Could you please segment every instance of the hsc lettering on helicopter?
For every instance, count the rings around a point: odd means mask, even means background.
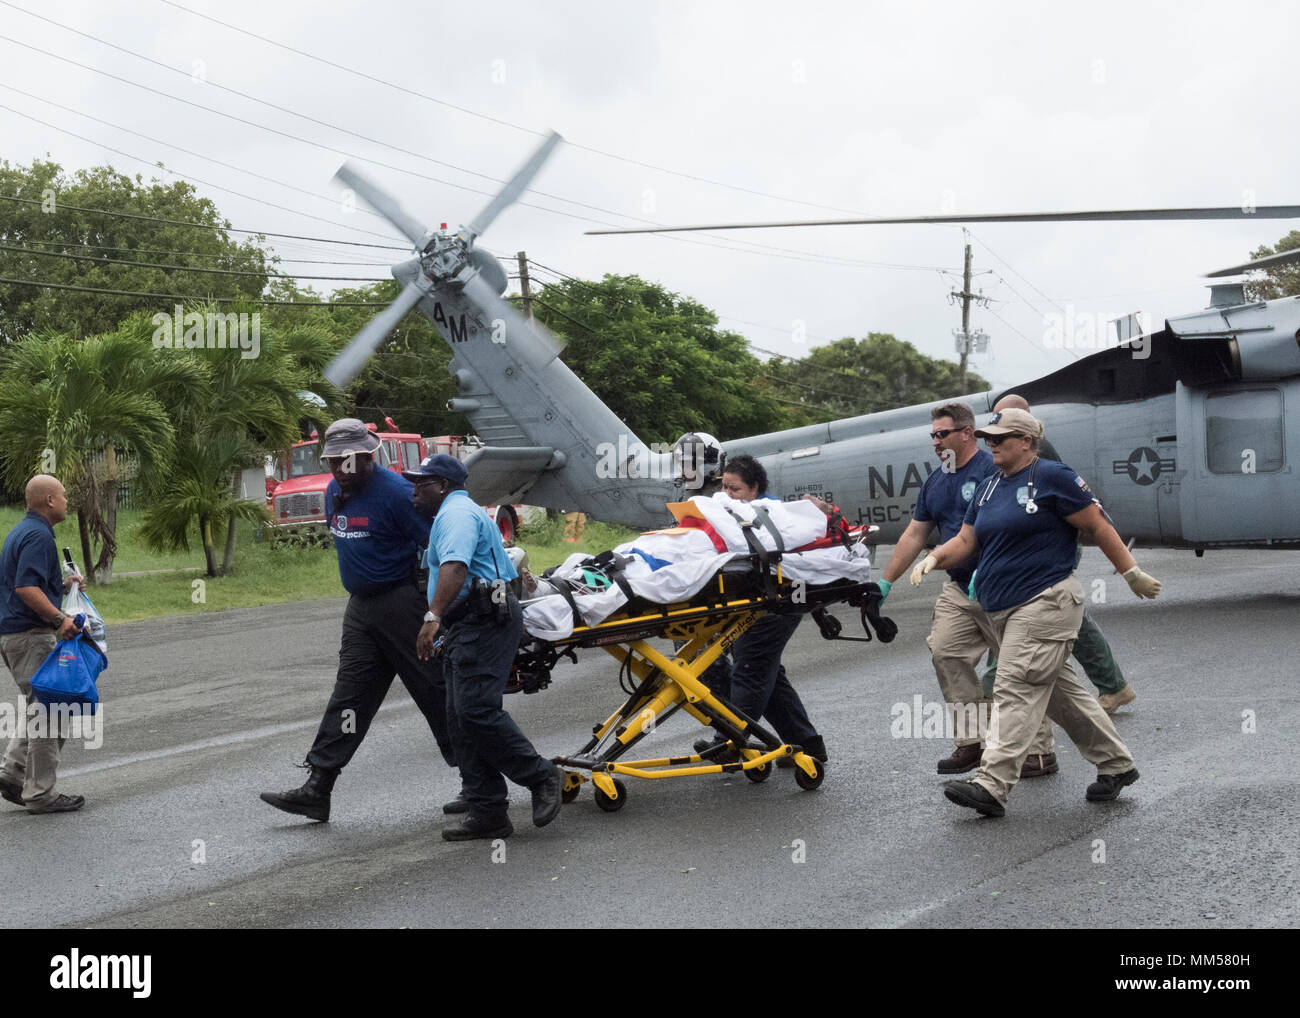
[[[449,369],[458,392],[447,407],[465,415],[484,444],[469,460],[471,496],[481,502],[528,502],[645,528],[663,524],[666,504],[714,483],[729,451],[744,451],[763,461],[772,493],[789,500],[811,493],[838,505],[849,520],[877,524],[879,541],[892,541],[903,531],[925,477],[943,465],[927,457],[931,409],[958,398],[978,414],[989,413],[1002,391],[983,392],[721,443],[705,434],[685,434],[670,448],[647,446],[557,358],[562,345],[541,325],[524,317],[502,299],[507,278],[498,261],[473,242],[526,187],[560,139],[552,134],[470,225],[454,233],[429,231],[384,192],[346,165],[337,174],[410,239],[417,254],[391,271],[405,286],[395,301],[365,327],[325,371],[332,384],[346,386],[406,312],[418,305],[454,351]],[[1032,404],[1063,460],[1086,478],[1128,538],[1169,547],[1300,547],[1300,415],[1286,410],[1300,405],[1300,298],[1247,303],[1239,283],[1213,286],[1209,308],[1176,317],[1045,376],[1012,387]],[[1300,218],[1300,206],[1252,207],[927,217],[754,224],[758,226],[977,222]],[[1299,250],[1214,272],[1219,277],[1300,259]],[[596,233],[745,228],[726,225]]]

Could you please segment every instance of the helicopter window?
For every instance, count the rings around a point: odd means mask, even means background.
[[[1282,393],[1276,388],[1262,388],[1207,395],[1205,404],[1207,464],[1211,473],[1232,474],[1278,471],[1284,466]]]

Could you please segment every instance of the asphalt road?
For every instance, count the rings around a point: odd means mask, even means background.
[[[1004,819],[983,819],[944,800],[933,764],[950,749],[946,740],[891,737],[894,704],[940,698],[924,642],[937,577],[918,592],[901,584],[886,604],[902,631],[893,645],[824,642],[810,622],[799,630],[784,659],[832,757],[822,789],[803,793],[786,770],[760,785],[739,776],[629,782],[629,805],[616,815],[597,810],[589,788],[545,830],[530,826],[527,791],[512,788],[516,833],[496,856],[490,843],[445,844],[440,806],[459,786],[435,752],[426,726],[398,683],[336,791],[329,825],[299,821],[260,802],[257,792],[293,786],[332,684],[343,601],[329,600],[110,627],[102,746],[67,744],[60,788],[88,798],[81,813],[35,817],[0,802],[0,865],[6,926],[182,927],[651,926],[1293,927],[1300,919],[1300,757],[1297,753],[1300,559],[1289,553],[1141,551],[1140,563],[1166,583],[1159,601],[1139,603],[1092,548],[1079,572],[1087,590],[1095,577],[1109,577],[1109,601],[1093,608],[1139,698],[1117,717],[1143,777],[1113,804],[1087,804],[1082,793],[1094,774],[1064,737],[1057,740],[1062,772],[1015,787]],[[539,695],[509,697],[508,707],[545,756],[577,750],[591,726],[621,702],[611,658],[591,650],[557,668],[555,685]],[[700,727],[680,714],[652,737],[665,753],[687,751]]]

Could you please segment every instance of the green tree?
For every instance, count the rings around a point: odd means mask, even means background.
[[[263,292],[270,270],[265,252],[252,239],[239,243],[229,237],[229,225],[210,200],[198,196],[191,184],[128,177],[107,166],[84,169],[68,175],[54,162],[34,160],[29,167],[0,162],[0,250],[0,277],[37,280],[90,288],[214,297],[255,298]],[[51,329],[75,338],[111,332],[132,313],[171,311],[173,302],[154,297],[128,297],[0,283],[0,342],[14,340],[33,331]],[[103,260],[107,257],[130,262],[185,266],[189,269],[163,269]],[[254,276],[199,273],[194,267],[252,272]],[[210,228],[202,229],[157,220],[203,223]],[[136,217],[108,215],[78,209],[97,209]],[[50,254],[75,254],[75,258],[55,257]]]
[[[1268,300],[1300,294],[1300,263],[1293,263],[1250,274],[1245,284],[1245,295],[1249,301]],[[1300,248],[1300,231],[1291,231],[1272,247],[1261,246],[1250,254],[1252,260]]]
[[[416,310],[407,314],[349,387],[343,410],[382,427],[384,416],[392,416],[403,430],[424,435],[465,434],[468,424],[463,416],[446,411],[446,402],[456,394],[448,368],[452,352],[426,316]],[[280,329],[310,324],[328,334],[336,350],[341,350],[381,308],[327,305],[319,309],[268,306],[263,317]],[[395,280],[335,291],[331,299],[341,302],[391,302],[401,290],[400,284]],[[307,302],[322,299],[314,290],[298,288],[290,279],[274,279],[268,290],[274,299]]]
[[[140,315],[113,332],[83,340],[47,330],[10,345],[0,357],[0,431],[7,437],[0,467],[10,488],[20,489],[35,472],[54,473],[65,481],[77,509],[83,566],[98,583],[110,583],[116,546],[116,459],[120,455],[132,456],[143,471],[157,469],[168,460],[175,437],[168,406],[168,395],[192,391],[202,378],[196,366],[186,359],[153,357],[150,342],[150,321]],[[98,479],[91,461],[101,452],[106,456],[107,513],[102,513]],[[99,560],[92,559],[91,536],[99,546]]]
[[[568,342],[562,356],[566,364],[646,442],[671,442],[687,431],[706,431],[722,440],[777,430],[789,423],[760,362],[749,351],[743,335],[719,329],[717,316],[698,302],[636,277],[607,275],[598,283],[570,280],[544,286],[534,301],[534,315]]]
[[[239,471],[262,463],[265,456],[286,449],[299,435],[300,422],[305,419],[321,425],[338,411],[339,396],[320,375],[335,349],[334,337],[319,325],[304,323],[282,329],[262,329],[259,318],[256,356],[246,357],[242,351],[204,347],[155,351],[159,356],[191,361],[200,367],[202,383],[171,406],[177,435],[171,462],[143,483],[147,506],[141,536],[151,546],[165,550],[188,549],[191,532],[197,532],[209,577],[232,569],[235,549],[235,526],[238,519],[267,520],[264,503],[239,497]],[[322,411],[302,397],[306,391],[321,395],[332,403]],[[217,542],[225,527],[225,549],[220,567],[217,561]],[[236,311],[256,315],[256,304],[238,307]],[[215,310],[209,306],[188,309],[203,314]]]
[[[988,388],[986,380],[968,370],[965,390],[961,385],[959,366],[955,363],[922,355],[912,344],[885,333],[870,333],[862,341],[847,337],[815,349],[799,360],[782,359],[767,363],[768,373],[804,390],[810,412],[820,413],[822,420],[859,415],[966,394]]]

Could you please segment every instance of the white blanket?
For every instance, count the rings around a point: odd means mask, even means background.
[[[645,534],[614,549],[616,553],[633,557],[623,573],[635,595],[660,605],[686,601],[700,591],[728,563],[750,553],[739,524],[725,511],[729,508],[744,519],[753,520],[755,503],[767,510],[787,549],[809,544],[826,535],[826,515],[808,502],[740,502],[720,493],[712,497],[696,496],[692,500],[729,549],[720,553],[710,537],[700,530]],[[788,551],[781,556],[780,567],[784,578],[820,585],[844,578],[862,583],[870,579],[870,559],[866,545],[852,544],[800,552]],[[552,640],[567,638],[574,629],[573,613],[563,596],[553,593],[523,602],[524,626],[531,636]],[[598,624],[627,604],[627,597],[618,585],[600,591],[573,595],[583,621],[590,626]],[[555,575],[581,583],[584,555],[574,554],[555,570]],[[767,549],[776,549],[776,541],[766,527],[754,527],[754,533]],[[634,548],[666,564],[656,568],[635,553]]]

